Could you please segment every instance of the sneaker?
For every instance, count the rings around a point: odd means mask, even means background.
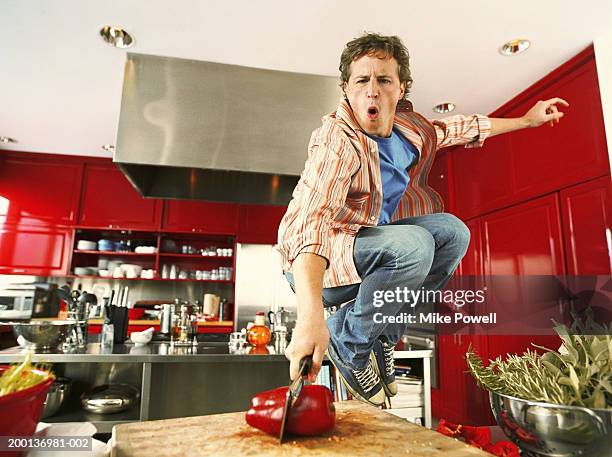
[[[386,396],[378,376],[375,371],[371,358],[368,361],[368,363],[364,369],[355,370],[343,363],[330,341],[327,352],[328,357],[335,367],[348,390],[354,398],[371,404],[375,406],[380,406],[385,402]]]
[[[381,379],[383,388],[387,396],[391,397],[396,395],[398,390],[395,378],[395,369],[393,353],[394,353],[394,345],[378,340],[374,344],[371,358],[374,364],[374,368]]]

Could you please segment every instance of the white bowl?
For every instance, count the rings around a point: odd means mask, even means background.
[[[148,344],[151,340],[153,336],[153,329],[151,328],[141,332],[132,332],[130,336],[131,341],[137,345],[143,345]]]
[[[97,250],[97,243],[92,241],[84,240],[79,240],[77,243],[77,250]]]
[[[141,272],[143,268],[142,266],[134,264],[122,264],[120,267],[123,272],[125,277],[130,278],[136,278],[140,277]]]
[[[102,277],[109,277],[111,276],[111,272],[108,270],[104,269],[100,269],[98,272],[98,275]]]

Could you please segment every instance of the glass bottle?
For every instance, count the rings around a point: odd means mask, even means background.
[[[248,341],[251,345],[256,346],[264,346],[268,344],[271,340],[271,332],[269,328],[265,325],[265,314],[262,312],[257,312],[255,318],[255,323],[248,331]]]

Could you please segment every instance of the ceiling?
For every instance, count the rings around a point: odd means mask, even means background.
[[[0,94],[0,135],[18,139],[18,144],[0,144],[0,149],[110,157],[111,153],[101,149],[101,145],[115,142],[119,117],[124,64],[126,51],[113,48],[102,41],[97,32],[106,24],[122,26],[136,38],[132,52],[193,59],[296,72],[337,76],[339,56],[345,43],[365,30],[399,35],[410,50],[414,83],[411,96],[416,109],[429,117],[439,117],[430,108],[447,100],[456,104],[458,113],[489,113],[586,47],[612,25],[612,2],[605,0],[578,2],[574,0],[516,0],[505,2],[497,0],[440,0],[433,2],[422,0],[388,0],[378,3],[359,0],[309,0],[305,2],[282,0],[235,0],[226,3],[206,0],[104,0],[3,0],[0,4]],[[497,48],[512,38],[529,38],[533,46],[520,56],[508,57],[498,54]]]

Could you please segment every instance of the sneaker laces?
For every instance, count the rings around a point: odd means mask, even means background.
[[[378,376],[374,370],[372,363],[368,363],[368,364],[365,368],[358,370],[352,370],[354,376],[363,390],[364,392],[368,392],[376,386],[379,382]]]
[[[394,350],[394,346],[389,344],[385,342],[381,342],[382,344],[384,358],[386,374],[387,376],[391,376],[395,374],[394,357],[393,358]]]

